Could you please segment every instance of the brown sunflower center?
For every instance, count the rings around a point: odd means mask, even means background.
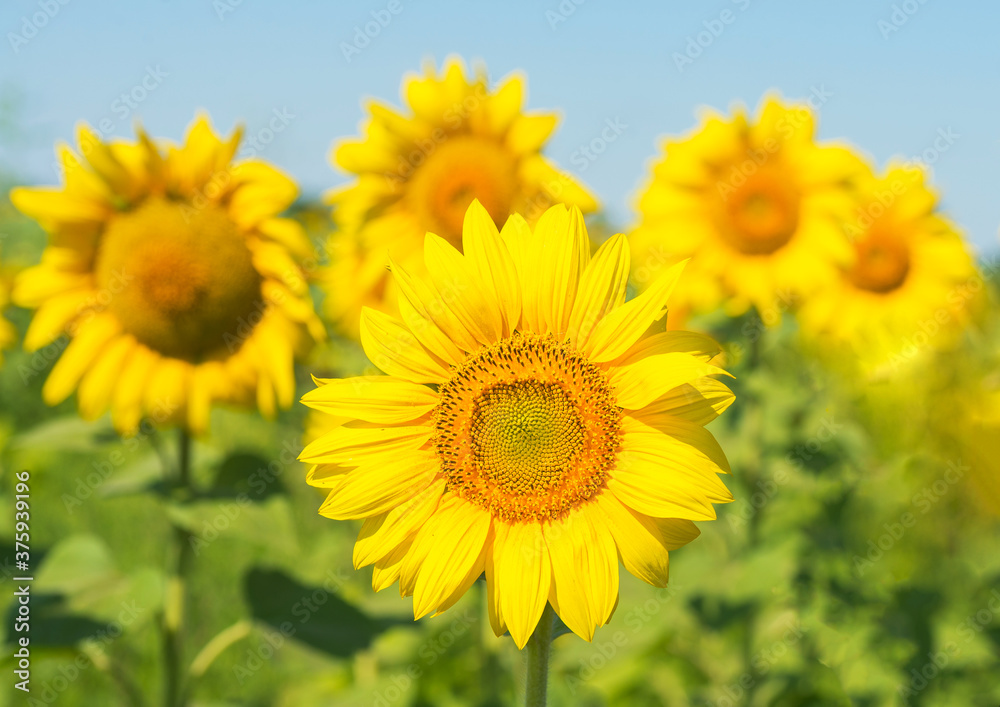
[[[621,410],[603,372],[575,351],[551,337],[519,333],[482,350],[468,359],[440,389],[440,403],[435,413],[437,430],[434,442],[450,490],[507,521],[557,519],[604,488],[620,444]]]
[[[855,242],[856,259],[849,275],[852,282],[859,288],[882,294],[890,292],[900,287],[905,281],[910,269],[910,255],[906,245],[897,238],[879,230],[872,230],[863,239]]]
[[[162,354],[188,360],[197,360],[238,339],[237,333],[255,319],[251,316],[261,307],[261,277],[253,266],[251,253],[243,236],[223,209],[210,204],[200,208],[151,196],[136,208],[113,217],[104,231],[95,268],[98,285],[109,301],[108,307],[120,320],[125,330],[141,342]]]
[[[721,231],[728,242],[740,252],[750,255],[762,255],[771,253],[782,247],[791,239],[798,227],[800,195],[793,184],[777,175],[773,169],[763,166],[738,186],[723,199],[719,215]]]
[[[478,199],[498,225],[502,225],[511,211],[515,194],[516,178],[516,163],[514,157],[497,142],[470,136],[452,137],[434,146],[412,178],[409,192],[413,207],[429,225],[429,229],[461,248],[462,225],[467,208],[473,199]]]

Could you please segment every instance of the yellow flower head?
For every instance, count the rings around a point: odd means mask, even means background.
[[[685,275],[686,284],[678,290],[678,306],[686,312],[704,312],[723,306],[730,315],[740,314],[753,304],[769,320],[796,303],[800,296],[835,275],[835,261],[848,256],[848,247],[836,219],[850,208],[849,181],[861,170],[862,164],[848,149],[814,144],[814,115],[808,105],[785,105],[775,97],[766,98],[755,122],[750,122],[741,108],[730,118],[711,112],[695,135],[665,142],[665,157],[654,166],[651,180],[638,202],[642,220],[630,239],[643,272],[651,272],[659,265],[690,257],[692,262]]]
[[[817,345],[844,344],[852,345],[863,366],[895,366],[915,360],[919,354],[947,345],[969,320],[985,286],[960,235],[952,224],[937,212],[938,197],[926,184],[924,170],[916,166],[890,166],[885,175],[878,178],[869,172],[866,179],[859,181],[857,206],[842,227],[852,246],[852,256],[839,270],[839,277],[804,301],[800,317],[802,327]]]
[[[525,85],[523,78],[515,75],[491,92],[484,72],[467,79],[461,60],[447,61],[440,78],[431,64],[424,75],[410,75],[404,81],[402,95],[413,114],[405,116],[392,107],[373,101],[369,106],[370,116],[362,139],[343,141],[333,152],[332,161],[358,178],[331,196],[338,230],[329,244],[334,264],[324,277],[329,315],[349,331],[356,331],[361,306],[392,307],[396,298],[385,265],[388,252],[403,265],[418,260],[425,232],[433,232],[461,249],[463,217],[474,197],[482,203],[496,224],[501,225],[512,212],[524,214],[531,223],[554,202],[578,205],[585,212],[597,209],[595,199],[570,177],[560,172],[539,153],[559,121],[555,113],[522,113]]]
[[[580,209],[558,205],[547,210],[532,229],[521,215],[512,215],[499,233],[488,209],[474,201],[463,222],[463,253],[442,237],[427,233],[423,250],[428,276],[419,279],[394,262],[391,269],[398,290],[401,319],[366,307],[361,316],[361,341],[370,360],[388,375],[324,380],[302,399],[306,405],[334,417],[339,425],[307,446],[300,457],[311,464],[308,483],[330,491],[320,513],[334,519],[365,519],[353,554],[356,567],[374,564],[373,585],[377,591],[399,580],[402,595],[414,597],[414,617],[445,611],[485,572],[491,625],[498,636],[508,629],[519,647],[524,647],[548,601],[573,631],[588,640],[610,617],[618,601],[618,557],[632,574],[658,587],[668,580],[668,553],[699,534],[692,520],[715,519],[713,504],[733,500],[717,475],[730,470],[721,448],[704,426],[731,405],[732,392],[712,377],[726,372],[709,362],[720,352],[717,344],[703,335],[663,330],[665,306],[684,265],[674,266],[637,298],[625,303],[630,257],[627,239],[617,234],[592,256]]]
[[[10,298],[11,280],[0,262],[0,365],[3,365],[3,350],[11,348],[17,339],[17,332],[13,324],[2,316],[4,310],[9,304]]]
[[[39,222],[51,235],[40,264],[21,272],[13,293],[17,304],[36,309],[24,345],[30,351],[54,342],[68,341],[42,390],[47,403],[57,404],[77,389],[80,415],[92,420],[110,407],[118,429],[133,431],[144,414],[159,423],[178,423],[197,433],[206,429],[212,401],[257,406],[268,415],[294,398],[293,355],[324,332],[315,314],[299,262],[313,250],[300,227],[293,221],[274,217],[293,201],[298,191],[292,180],[258,159],[232,164],[242,132],[220,141],[203,115],[193,123],[183,146],[157,145],[139,128],[138,142],[103,141],[82,125],[78,131],[82,159],[64,144],[58,150],[66,179],[63,188],[17,188],[10,195],[16,207]]]

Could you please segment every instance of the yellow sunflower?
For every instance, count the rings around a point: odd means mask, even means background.
[[[26,334],[25,347],[31,351],[56,341],[67,343],[42,389],[45,401],[55,405],[77,390],[80,414],[90,420],[110,408],[117,428],[132,431],[144,414],[161,423],[177,423],[196,433],[205,431],[212,402],[258,406],[265,415],[291,404],[294,396],[293,355],[323,334],[299,263],[312,249],[301,228],[291,220],[275,217],[297,197],[296,184],[274,168],[256,159],[233,163],[242,130],[221,141],[203,115],[194,121],[182,146],[156,145],[140,128],[137,142],[103,142],[84,125],[78,129],[82,159],[64,144],[57,149],[66,178],[63,188],[17,188],[10,193],[13,204],[48,230],[51,240],[38,265],[21,272],[12,295],[19,305],[37,309]]]
[[[469,79],[460,59],[447,61],[440,78],[431,64],[424,75],[407,76],[401,93],[412,114],[403,114],[392,107],[374,100],[368,107],[370,117],[361,139],[342,141],[330,156],[335,165],[358,178],[330,195],[338,230],[329,242],[333,264],[324,277],[327,313],[350,333],[356,333],[361,307],[391,308],[396,300],[385,265],[388,253],[404,266],[419,260],[424,234],[431,231],[461,249],[463,215],[474,197],[480,200],[498,226],[516,211],[532,222],[552,203],[576,204],[585,212],[596,210],[596,200],[572,178],[558,170],[539,153],[558,123],[557,114],[522,112],[526,82],[515,75],[491,91],[484,71]]]
[[[3,313],[10,301],[10,289],[11,283],[8,274],[0,262],[0,365],[3,365],[3,350],[10,348],[17,341],[17,332],[12,323],[3,317]]]
[[[852,258],[839,270],[839,277],[805,301],[799,316],[802,328],[818,344],[851,344],[864,365],[897,367],[913,360],[920,354],[948,344],[969,320],[985,286],[957,229],[937,211],[938,197],[927,185],[925,171],[918,166],[891,166],[883,177],[870,174],[858,186],[858,204],[843,228],[853,246]]]
[[[686,138],[666,141],[664,158],[654,165],[651,178],[637,202],[641,221],[629,238],[641,272],[653,272],[660,266],[685,258],[692,258],[675,303],[684,313],[709,311],[722,306],[731,315],[741,314],[752,305],[770,322],[807,292],[834,276],[836,261],[849,256],[849,247],[838,224],[852,204],[847,186],[864,166],[847,148],[817,145],[813,139],[815,118],[809,105],[784,104],[776,97],[767,97],[755,122],[750,122],[741,108],[731,118],[709,112],[699,130]]]
[[[491,625],[498,636],[508,629],[519,648],[525,645],[548,602],[571,629],[586,640],[611,617],[618,598],[618,563],[653,586],[667,585],[669,552],[699,535],[693,520],[715,519],[713,504],[733,500],[718,474],[730,471],[723,451],[705,425],[732,404],[732,391],[712,377],[726,372],[709,362],[720,348],[705,335],[662,330],[666,303],[684,265],[674,266],[639,296],[625,303],[630,260],[628,242],[621,234],[609,239],[592,258],[580,209],[557,205],[546,211],[533,230],[519,214],[510,217],[499,234],[489,210],[473,201],[463,225],[463,255],[444,238],[427,233],[423,252],[429,276],[420,280],[393,262],[401,319],[366,307],[361,316],[361,341],[370,360],[388,375],[323,380],[302,399],[306,405],[334,417],[340,425],[307,446],[300,458],[312,464],[307,481],[330,492],[319,513],[334,519],[365,519],[353,553],[356,567],[374,564],[373,585],[377,591],[399,580],[401,595],[414,597],[414,617],[445,611],[485,572]]]

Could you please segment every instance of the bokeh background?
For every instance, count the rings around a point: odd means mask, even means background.
[[[1000,537],[995,476],[1000,427],[955,427],[997,370],[1000,334],[995,297],[1000,217],[1000,98],[996,78],[1000,49],[993,37],[1000,9],[984,1],[795,3],[761,0],[613,4],[596,0],[535,3],[182,1],[6,2],[0,9],[0,251],[5,263],[33,264],[46,241],[40,228],[13,210],[5,195],[14,184],[58,184],[52,147],[83,120],[107,136],[130,137],[137,119],[154,135],[180,139],[196,108],[205,108],[221,131],[243,122],[252,136],[268,126],[276,111],[290,119],[258,153],[297,178],[304,192],[295,210],[319,245],[331,228],[320,193],[348,181],[328,160],[332,141],[356,134],[364,96],[398,103],[401,76],[452,54],[483,62],[495,80],[519,70],[529,79],[528,108],[559,109],[564,120],[545,152],[594,191],[602,202],[598,231],[626,231],[636,219],[632,200],[663,137],[692,130],[700,107],[754,106],[769,89],[796,100],[819,95],[819,138],[847,140],[880,165],[895,155],[927,164],[945,209],[976,252],[993,311],[924,378],[869,382],[853,379],[799,348],[793,321],[767,328],[753,315],[699,322],[727,346],[738,403],[712,426],[731,459],[735,499],[694,544],[673,554],[672,586],[659,591],[625,575],[619,610],[589,645],[570,635],[556,640],[551,692],[554,705],[942,705],[996,707],[1000,700]],[[4,518],[13,518],[13,472],[32,470],[32,547],[37,572],[32,697],[44,705],[156,704],[161,676],[157,626],[171,522],[182,522],[206,542],[197,551],[188,656],[202,658],[192,698],[197,705],[423,705],[516,704],[522,660],[509,640],[494,639],[484,618],[479,586],[444,616],[415,623],[393,588],[374,596],[368,570],[355,572],[350,563],[354,524],[326,522],[294,456],[301,447],[305,410],[293,409],[270,423],[248,413],[215,410],[211,436],[195,446],[196,476],[206,498],[165,513],[159,500],[159,457],[173,436],[148,429],[135,438],[119,439],[108,421],[84,423],[70,402],[48,409],[38,395],[52,360],[14,350],[0,371],[0,451]],[[357,345],[336,338],[298,374],[302,392],[310,386],[307,372],[356,373],[365,366]],[[593,160],[583,152],[610,119],[625,127]],[[11,608],[11,569],[5,565],[0,607]],[[10,621],[5,619],[2,664],[10,678]],[[15,308],[7,315],[24,331],[29,314]],[[22,705],[24,697],[5,690],[3,699]]]

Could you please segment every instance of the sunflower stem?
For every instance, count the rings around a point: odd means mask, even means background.
[[[527,645],[526,707],[542,707],[546,706],[550,651],[554,633],[554,622],[555,614],[550,604],[546,604],[544,611]]]
[[[186,585],[192,559],[191,534],[176,521],[173,525],[173,566],[167,582],[165,604],[163,614],[164,698],[164,707],[182,707],[186,702],[183,687],[183,635],[186,604]],[[186,503],[192,495],[191,478],[191,436],[183,428],[179,434],[179,448],[174,487],[175,496]]]

